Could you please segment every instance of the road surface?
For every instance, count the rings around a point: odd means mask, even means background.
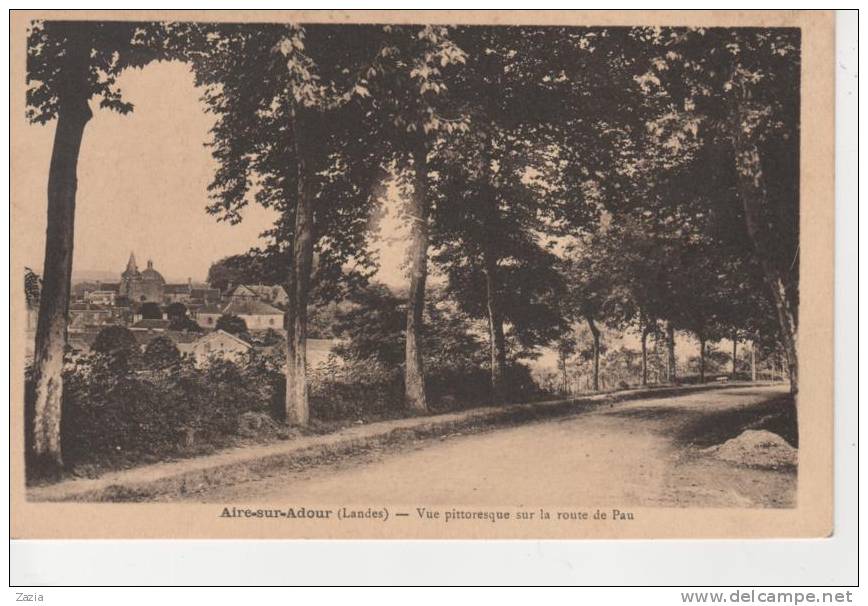
[[[420,441],[413,448],[381,452],[299,472],[288,472],[187,496],[191,500],[214,503],[323,503],[368,505],[372,503],[447,505],[628,505],[652,507],[790,507],[795,505],[796,470],[767,470],[743,467],[717,460],[702,451],[753,427],[786,433],[780,426],[794,423],[791,405],[782,386],[735,386],[723,389],[666,398],[621,402],[573,415],[480,433]]]

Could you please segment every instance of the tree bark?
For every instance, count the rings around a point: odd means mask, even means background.
[[[641,386],[646,387],[648,383],[647,378],[648,374],[647,353],[647,344],[648,328],[643,324],[641,336],[641,351],[642,355],[641,374]]]
[[[675,346],[675,335],[674,326],[671,321],[667,321],[666,325],[668,364],[667,363],[668,374],[667,379],[669,383],[675,383],[677,380],[677,376]]]
[[[757,380],[756,362],[755,351],[755,342],[751,341],[750,353],[751,375],[752,382],[756,382]]]
[[[308,172],[304,137],[310,126],[304,122],[314,118],[313,112],[296,108],[293,113],[293,137],[297,166],[297,198],[289,283],[289,302],[285,316],[285,327],[287,331],[286,348],[286,383],[285,406],[286,422],[291,425],[306,426],[309,422],[310,415],[306,374],[307,311],[313,255],[313,194],[311,180]]]
[[[597,392],[600,390],[599,373],[600,345],[600,329],[596,326],[592,317],[586,315],[586,319],[593,338],[592,350],[593,360],[593,391]]]
[[[47,193],[48,202],[45,253],[35,346],[34,367],[35,392],[30,444],[29,475],[57,475],[63,467],[61,445],[61,417],[63,390],[63,360],[67,337],[67,327],[74,243],[74,226],[77,184],[77,165],[85,126],[92,116],[88,101],[87,65],[91,45],[82,40],[70,41],[63,67],[63,88],[59,93],[58,118],[49,170]]]
[[[504,396],[504,383],[506,359],[505,339],[503,332],[503,320],[499,300],[500,293],[499,289],[498,260],[499,212],[497,194],[491,156],[493,147],[492,134],[489,129],[483,128],[482,133],[483,137],[479,157],[479,170],[483,183],[481,198],[482,238],[482,258],[486,284],[486,311],[489,322],[489,335],[491,374],[490,378],[492,398],[495,402],[501,401]]]
[[[489,330],[492,398],[496,403],[504,397],[504,382],[506,359],[505,339],[503,328],[503,321],[498,303],[497,263],[494,255],[489,249],[484,256],[486,287],[486,299]]]
[[[787,372],[790,383],[790,392],[795,396],[798,392],[798,362],[797,339],[798,327],[795,306],[789,298],[783,280],[779,275],[770,279],[772,291],[777,293],[774,297],[777,314],[782,328],[783,341]]]
[[[732,341],[732,358],[731,377],[734,381],[737,376],[737,336],[735,332],[733,332],[731,337]]]
[[[425,386],[424,367],[421,345],[427,271],[428,243],[429,235],[428,216],[429,212],[427,146],[420,140],[413,151],[415,178],[414,193],[411,199],[410,213],[412,220],[410,251],[410,282],[406,329],[405,370],[405,404],[412,412],[425,413],[428,409]]]
[[[737,176],[737,190],[744,211],[746,228],[761,266],[764,280],[771,294],[782,336],[787,362],[791,393],[795,395],[798,391],[798,361],[797,344],[798,326],[797,305],[792,296],[785,274],[782,269],[777,267],[766,245],[766,238],[771,237],[767,229],[763,229],[762,209],[768,205],[768,196],[759,149],[741,127],[741,109],[740,104],[736,111],[736,123],[733,127],[733,143],[736,155]],[[796,259],[799,251],[795,251]]]
[[[700,350],[699,354],[700,358],[700,383],[705,383],[705,362],[706,344],[706,340],[704,334],[699,334]]]

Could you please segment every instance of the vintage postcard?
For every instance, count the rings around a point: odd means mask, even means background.
[[[442,11],[13,11],[11,18],[11,518],[13,538],[720,538],[825,537],[833,533],[833,435],[834,15],[830,12]]]

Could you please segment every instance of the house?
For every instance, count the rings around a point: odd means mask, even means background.
[[[278,329],[283,327],[284,312],[266,303],[255,299],[253,300],[233,300],[221,311],[225,315],[234,315],[239,317],[244,320],[248,330],[253,331],[257,330]]]
[[[221,291],[217,288],[211,288],[207,286],[199,286],[193,285],[190,294],[190,302],[200,304],[218,304],[221,300]]]
[[[94,281],[83,281],[73,283],[71,287],[71,296],[73,300],[80,301],[88,300],[88,296],[92,293],[99,292],[98,299],[103,299],[111,295],[112,299],[117,299],[120,284],[119,282],[104,282],[100,280]],[[99,302],[97,299],[90,302]],[[107,293],[113,293],[109,295]]]
[[[170,324],[170,321],[165,319],[141,319],[130,327],[131,330],[136,331],[156,331],[161,332],[167,330]]]
[[[87,291],[84,296],[85,301],[91,304],[109,306],[113,306],[116,300],[117,292],[116,290],[96,290],[92,291]]]
[[[288,296],[283,286],[277,285],[261,285],[263,284],[251,285],[239,285],[233,290],[229,296],[230,302],[260,301],[272,305],[276,305],[285,306],[288,302]]]
[[[180,302],[188,305],[193,304],[201,305],[211,303],[219,303],[221,298],[221,293],[219,289],[211,288],[206,285],[198,284],[194,284],[189,277],[186,283],[170,284],[166,284],[164,288],[164,303]]]
[[[183,303],[188,303],[191,299],[192,288],[188,281],[188,283],[176,284],[166,284],[164,287],[164,302],[168,304],[176,302]]]
[[[69,305],[68,318],[68,329],[72,331],[80,331],[90,327],[99,327],[117,323],[117,314],[110,308],[105,306],[88,303],[72,303]]]
[[[207,304],[200,307],[194,311],[190,310],[195,320],[201,327],[211,329],[215,328],[217,321],[223,313],[221,307],[215,304]]]
[[[192,353],[192,345],[201,337],[200,333],[169,330],[157,332],[155,331],[134,331],[133,334],[143,352],[149,343],[159,337],[169,338],[176,346],[181,354]]]
[[[202,336],[195,341],[181,349],[182,353],[189,353],[193,355],[196,365],[201,366],[205,364],[214,356],[233,361],[240,361],[252,346],[242,339],[222,330],[216,330]]]
[[[211,304],[202,307],[195,311],[195,321],[204,328],[215,328],[218,320],[223,315],[236,315],[244,320],[248,330],[253,331],[257,330],[282,329],[284,312],[258,300],[233,301],[223,307]]]

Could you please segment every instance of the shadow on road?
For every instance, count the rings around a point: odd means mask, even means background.
[[[659,420],[663,425],[662,430],[671,435],[676,444],[709,447],[726,441],[749,429],[765,430],[778,434],[794,447],[798,447],[798,432],[795,403],[793,397],[789,394],[745,406],[723,408],[719,410],[705,408],[699,409],[668,406],[648,406],[609,411],[609,415],[639,420]],[[768,392],[748,392],[740,391],[732,393],[723,392],[715,395],[727,396],[764,395]]]
[[[768,391],[752,389],[739,389],[741,390],[725,391],[721,391],[717,393],[721,396],[730,397],[760,396],[760,397],[768,395]]]
[[[746,407],[733,408],[697,415],[682,425],[675,437],[677,443],[706,447],[716,445],[737,436],[747,429],[765,430],[779,435],[794,447],[798,447],[798,431],[795,402],[793,397],[789,394]]]

